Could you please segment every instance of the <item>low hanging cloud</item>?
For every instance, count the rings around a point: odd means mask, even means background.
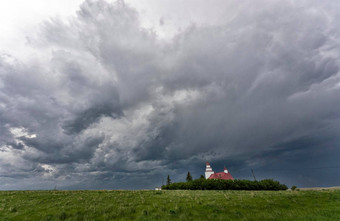
[[[56,19],[43,22],[37,34],[28,36],[28,45],[40,54],[26,62],[20,61],[8,54],[1,54],[0,61],[0,189],[51,188],[57,185],[63,188],[145,188],[157,186],[162,178],[169,174],[176,180],[189,169],[197,176],[203,172],[205,160],[209,160],[221,166],[226,163],[235,178],[248,178],[242,168],[288,167],[292,168],[307,167],[337,162],[339,154],[340,105],[339,44],[340,39],[338,3],[331,1],[311,1],[299,3],[261,0],[255,4],[251,1],[231,1],[224,6],[226,15],[233,8],[232,16],[222,16],[211,24],[193,24],[167,41],[158,38],[156,30],[142,28],[138,11],[122,1],[112,3],[87,0],[81,5],[77,15],[66,22]],[[294,171],[291,175],[263,172],[262,177],[272,176],[285,182],[304,185],[334,185],[339,179],[325,183],[314,174],[307,174]]]

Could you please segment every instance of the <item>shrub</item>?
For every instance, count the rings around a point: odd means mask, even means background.
[[[286,185],[282,184],[277,181],[271,179],[267,179],[259,181],[241,180],[231,180],[209,179],[207,180],[203,179],[197,179],[190,182],[180,182],[162,186],[162,189],[169,190],[287,190],[288,188]]]
[[[297,187],[295,185],[291,187],[291,190],[294,191]]]

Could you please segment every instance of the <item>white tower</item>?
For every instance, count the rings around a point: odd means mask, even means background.
[[[211,167],[209,163],[210,162],[206,162],[206,166],[205,177],[207,180],[213,173],[214,175],[214,172]]]
[[[224,173],[228,173],[228,171],[226,167],[224,165]]]

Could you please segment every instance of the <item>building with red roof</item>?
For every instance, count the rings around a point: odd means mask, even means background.
[[[208,161],[206,164],[205,178],[208,179],[217,179],[230,180],[234,180],[234,179],[227,169],[225,168],[227,167],[224,167],[224,171],[223,172],[219,172],[215,173],[212,169]]]

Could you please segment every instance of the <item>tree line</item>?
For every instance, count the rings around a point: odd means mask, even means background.
[[[167,184],[162,186],[162,189],[169,190],[287,190],[288,188],[286,185],[272,179],[266,179],[259,181],[253,180],[255,181],[247,180],[232,180],[210,179],[205,179],[203,175],[199,179],[193,180],[189,171],[186,180],[188,182],[180,182],[172,183],[169,174],[167,180]]]

